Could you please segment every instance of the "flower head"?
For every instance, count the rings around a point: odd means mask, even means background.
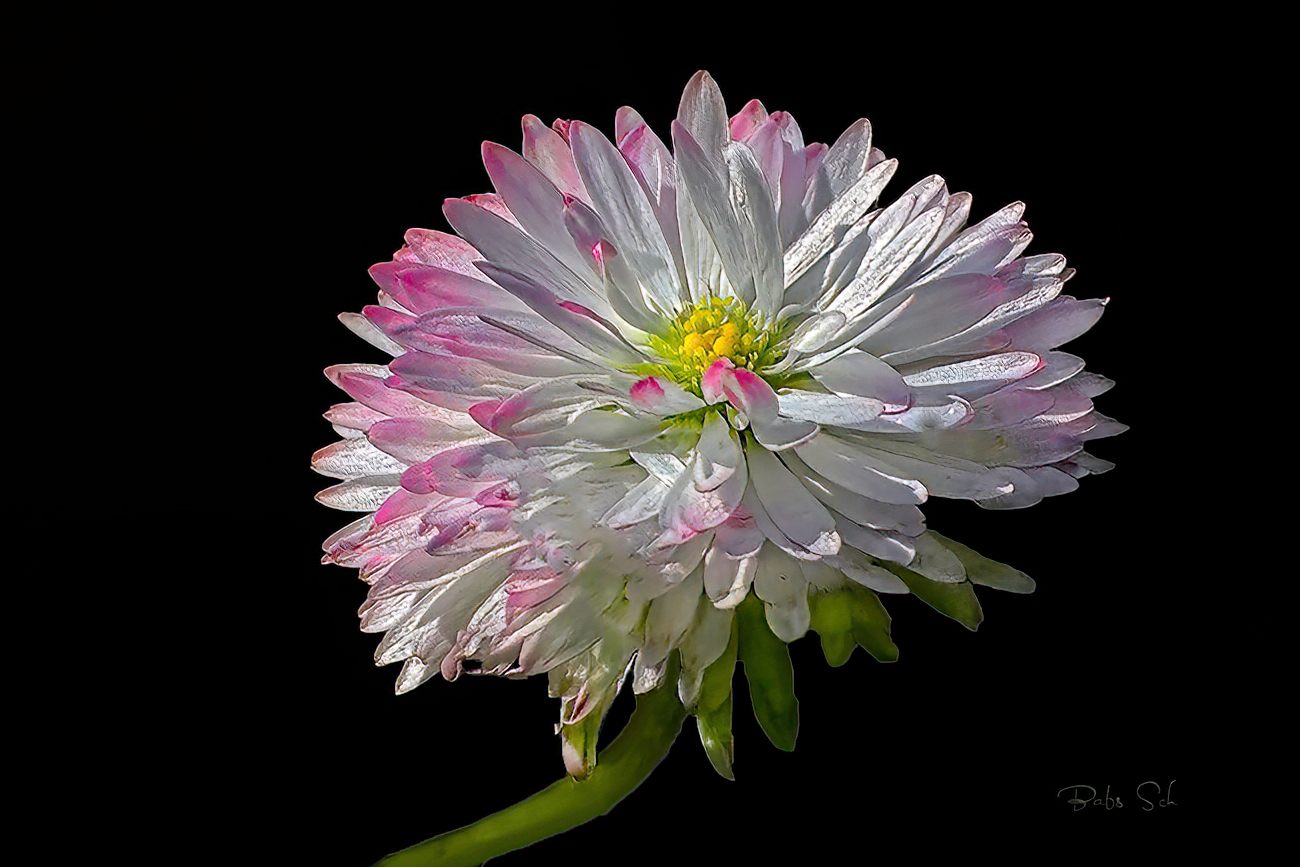
[[[699,72],[686,87],[668,146],[628,107],[618,111],[614,142],[584,123],[524,118],[521,153],[487,142],[482,155],[496,192],[447,201],[443,211],[456,234],[412,228],[393,260],[372,267],[381,303],[342,318],[355,332],[394,357],[388,365],[344,364],[326,372],[352,399],[326,414],[344,438],[315,455],[315,469],[344,481],[319,495],[326,505],[367,513],[325,542],[325,561],[358,568],[372,588],[361,612],[363,630],[386,633],[375,659],[403,663],[398,690],[466,671],[515,677],[547,672],[562,710],[567,766],[580,775],[594,762],[595,727],[627,674],[640,692],[661,684],[673,651],[680,652],[679,698],[698,713],[711,760],[728,773],[730,748],[713,715],[729,691],[738,627],[790,642],[815,628],[832,662],[841,662],[858,642],[882,660],[896,655],[877,594],[912,593],[973,628],[981,617],[971,582],[1028,593],[1029,578],[927,530],[919,506],[931,496],[971,499],[988,508],[1019,508],[1074,489],[1079,478],[1111,467],[1083,451],[1085,442],[1123,429],[1093,410],[1091,399],[1112,384],[1057,347],[1091,327],[1105,304],[1060,294],[1072,272],[1058,254],[1021,256],[1031,237],[1016,203],[967,228],[971,198],[928,176],[884,208],[875,203],[897,165],[872,145],[870,123],[859,120],[831,145],[807,144],[792,117],[752,101],[729,118],[713,79]]]

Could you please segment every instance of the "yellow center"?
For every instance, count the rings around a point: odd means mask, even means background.
[[[757,370],[778,361],[779,351],[772,347],[772,333],[751,320],[743,305],[734,298],[711,297],[678,314],[664,337],[654,336],[650,338],[650,347],[664,359],[673,379],[685,385],[697,385],[702,374],[719,358],[728,358],[736,367]]]

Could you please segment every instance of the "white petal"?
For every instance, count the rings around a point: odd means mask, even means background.
[[[763,447],[752,447],[747,450],[748,466],[754,489],[767,515],[785,537],[814,554],[822,556],[832,555],[838,550],[840,541],[830,514],[797,480],[780,462],[776,456]]]
[[[494,186],[524,230],[575,273],[588,267],[577,248],[571,235],[566,231],[564,219],[565,197],[542,172],[530,162],[507,148],[485,141],[482,146],[482,157]]]
[[[368,476],[350,480],[321,491],[315,496],[316,500],[326,506],[343,511],[368,512],[378,509],[388,497],[400,489],[395,476]]]
[[[614,529],[619,529],[633,525],[659,514],[665,497],[669,490],[669,486],[654,476],[648,476],[622,499],[601,519],[601,523]]]
[[[712,491],[739,473],[744,473],[744,457],[739,438],[719,413],[711,412],[706,415],[692,467],[693,483],[699,491]]]
[[[338,319],[352,332],[367,342],[390,355],[395,357],[406,351],[361,314],[346,312],[338,315]]]
[[[1012,483],[1006,471],[1000,467],[991,467],[981,461],[952,454],[945,446],[950,443],[984,441],[983,432],[959,430],[952,432],[936,432],[920,435],[913,442],[900,437],[872,437],[845,432],[843,437],[852,441],[866,461],[886,472],[920,481],[931,494],[950,498],[983,499],[1009,493]],[[943,433],[957,434],[944,440],[937,436]],[[1003,459],[989,454],[988,461]]]
[[[835,310],[823,313],[817,313],[802,322],[788,340],[790,348],[800,352],[814,352],[824,347],[831,337],[837,334],[844,327],[846,320],[843,314]]]
[[[620,413],[599,409],[585,411],[565,423],[558,419],[550,431],[513,438],[521,448],[548,446],[564,448],[573,451],[591,450],[596,451],[615,451],[632,448],[648,442],[663,433],[663,421],[657,418],[635,419]]]
[[[918,504],[924,502],[928,496],[925,486],[918,481],[890,474],[867,452],[823,431],[811,441],[795,449],[796,454],[815,471],[856,493],[885,503],[900,504]]]
[[[853,349],[812,369],[810,373],[827,388],[835,392],[872,397],[887,405],[887,411],[894,412],[909,406],[912,401],[912,393],[900,374],[892,366],[869,353],[857,349]]]
[[[757,553],[765,537],[764,531],[758,527],[756,516],[763,509],[749,486],[742,498],[742,504],[727,521],[717,527],[715,531],[715,547],[732,559],[741,559],[751,557]],[[769,522],[764,511],[763,518]]]
[[[699,71],[689,81],[680,100],[676,121],[688,131],[707,153],[719,155],[730,138],[729,124],[723,99],[717,84],[707,72]]]
[[[808,630],[810,623],[810,613],[807,597],[807,582],[797,560],[788,556],[779,549],[769,545],[759,554],[757,571],[754,578],[754,589],[757,596],[764,601],[767,622],[775,635],[787,643],[802,637]]]
[[[630,389],[630,397],[633,405],[659,416],[669,416],[702,408],[706,405],[700,398],[684,389],[676,383],[664,377],[651,376],[637,381]]]
[[[740,502],[747,483],[746,463],[738,457],[724,481],[712,485],[714,473],[700,465],[699,448],[690,468],[684,468],[665,497],[660,523],[665,530],[684,538],[715,527],[727,520]],[[702,489],[695,481],[704,476],[712,486]]]
[[[377,448],[365,439],[349,438],[339,441],[317,451],[312,457],[311,465],[313,470],[323,475],[344,479],[404,472],[408,465]]]
[[[860,526],[845,518],[840,518],[835,524],[845,545],[879,559],[905,564],[909,563],[915,555],[914,540],[889,534],[885,532]]]
[[[875,419],[886,409],[882,402],[873,398],[851,395],[828,394],[794,389],[782,389],[779,396],[781,414],[792,418],[814,422],[819,425],[827,425],[853,428]]]
[[[837,245],[847,227],[856,222],[867,212],[897,168],[897,160],[887,160],[872,167],[855,183],[829,204],[785,251],[783,259],[786,285],[790,285]]]
[[[913,540],[916,547],[916,557],[911,563],[907,564],[909,569],[933,581],[944,583],[960,583],[966,580],[965,568],[958,557],[951,551],[928,534],[924,534]]]
[[[580,344],[589,348],[601,358],[620,363],[642,363],[647,359],[624,340],[616,327],[599,316],[598,312],[575,302],[566,301],[554,295],[538,281],[525,274],[512,271],[491,263],[479,263],[480,269],[496,283],[523,301],[533,310]]]
[[[829,150],[823,162],[834,194],[839,195],[862,177],[867,170],[871,150],[872,128],[868,119],[859,119],[841,134]]]
[[[942,208],[931,208],[907,225],[876,256],[868,252],[863,266],[849,285],[830,302],[826,309],[840,310],[851,323],[864,313],[893,287],[897,279],[922,253],[937,231],[943,216]],[[874,231],[880,220],[872,226]]]
[[[778,416],[780,406],[778,397],[767,382],[751,371],[744,369],[718,369],[721,388],[731,403],[743,412],[747,418],[755,439],[766,448],[776,450],[792,448],[817,435],[818,426],[811,422],[786,419]]]
[[[848,578],[878,593],[909,594],[910,590],[905,583],[891,572],[873,562],[870,558],[853,548],[846,546],[835,560],[838,566]]]
[[[924,530],[924,519],[920,510],[914,505],[884,503],[855,493],[812,470],[793,451],[782,454],[782,460],[816,498],[835,512],[843,515],[858,524],[880,530],[896,532],[911,536],[917,535]]]
[[[704,590],[710,601],[718,608],[729,609],[739,604],[747,595],[757,569],[758,562],[757,549],[747,557],[735,558],[729,557],[720,547],[714,546],[706,554],[704,564]]]
[[[904,382],[913,389],[939,388],[950,389],[954,393],[969,395],[978,390],[988,390],[1013,381],[1023,379],[1043,368],[1043,360],[1036,354],[1029,352],[1007,352],[969,360],[940,365],[904,376]]]
[[[930,267],[918,282],[927,282],[949,274],[972,273],[992,274],[1000,265],[1011,260],[1029,241],[1032,235],[1020,220],[1025,206],[1019,201],[1005,207],[975,226],[965,230],[937,255]]]
[[[591,196],[593,206],[600,216],[607,237],[640,279],[641,286],[666,310],[672,310],[681,296],[672,255],[650,202],[622,155],[602,134],[585,124],[575,123],[570,126],[570,140],[578,169]]]
[[[686,707],[693,707],[697,701],[705,669],[720,657],[730,642],[734,614],[728,610],[722,610],[701,599],[694,619],[681,642],[680,647],[682,666],[679,682],[679,698]]]
[[[752,246],[755,239],[748,236],[734,209],[729,169],[724,157],[721,164],[712,159],[680,124],[674,123],[672,131],[681,187],[679,193],[688,195],[696,213],[717,251],[733,292],[747,307],[755,304],[757,275]]]
[[[655,665],[667,657],[670,650],[676,646],[694,619],[701,598],[702,582],[702,570],[697,570],[671,590],[653,600],[650,604],[645,625],[645,635],[641,650],[644,665]]]
[[[463,199],[451,199],[444,203],[444,214],[455,229],[483,254],[483,258],[500,268],[529,277],[533,281],[543,283],[551,294],[589,307],[602,315],[612,314],[601,286],[591,272],[584,268],[574,271],[565,266],[557,257],[529,235],[487,210]]]
[[[523,130],[522,155],[543,172],[558,189],[585,200],[588,196],[574,165],[569,145],[561,136],[532,114],[524,116],[522,124]]]

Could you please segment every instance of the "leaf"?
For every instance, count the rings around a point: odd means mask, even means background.
[[[756,719],[773,744],[784,751],[794,750],[798,726],[798,702],[793,691],[793,670],[787,645],[773,634],[766,621],[763,602],[751,593],[736,609],[739,640],[738,655],[743,664]]]
[[[939,612],[961,623],[974,632],[983,620],[982,609],[975,594],[973,586],[969,581],[958,583],[942,583],[930,580],[919,574],[893,563],[880,560],[880,564],[899,577],[908,587],[912,593]]]
[[[1008,592],[1025,594],[1034,592],[1036,584],[1028,575],[1005,564],[986,558],[977,552],[959,543],[932,531],[928,533],[955,555],[964,565],[969,580],[975,583]]]

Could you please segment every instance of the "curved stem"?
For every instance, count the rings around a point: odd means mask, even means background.
[[[526,799],[470,825],[429,839],[382,859],[374,867],[474,867],[487,860],[570,829],[608,812],[613,806],[637,788],[666,755],[684,722],[685,710],[677,698],[675,660],[660,687],[637,698],[636,707],[627,725],[599,756],[597,766],[588,778],[579,782],[568,776]]]

